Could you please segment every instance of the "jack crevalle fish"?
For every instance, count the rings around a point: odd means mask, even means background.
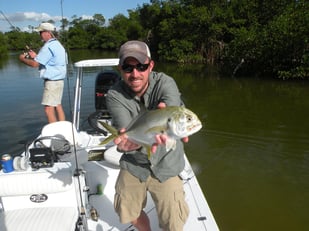
[[[166,151],[174,150],[176,146],[176,140],[182,138],[187,137],[197,132],[202,128],[202,124],[197,115],[190,110],[184,107],[180,106],[169,106],[162,109],[159,109],[147,111],[136,117],[129,125],[126,129],[126,134],[129,140],[142,146],[147,149],[148,159],[151,154],[151,148],[152,144],[156,143],[155,135],[159,134],[165,134],[169,137],[166,143]],[[99,121],[102,126],[109,131],[112,135],[106,138],[101,144],[106,144],[108,143],[119,135],[118,131],[113,127],[101,121]]]

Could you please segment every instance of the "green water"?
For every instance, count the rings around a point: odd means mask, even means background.
[[[202,130],[190,137],[189,143],[185,145],[187,155],[196,173],[207,200],[220,229],[224,231],[303,231],[308,230],[309,198],[309,81],[284,81],[249,78],[234,79],[229,77],[219,77],[215,70],[199,65],[187,65],[183,66],[171,64],[158,63],[154,69],[162,71],[174,77],[182,93],[185,104],[199,116],[203,123]],[[0,105],[1,109],[0,118],[0,152],[13,154],[22,149],[22,145],[17,144],[19,140],[28,139],[37,135],[45,121],[43,109],[40,104],[42,87],[42,81],[36,77],[37,71],[20,64],[17,60],[18,54],[11,54],[9,60],[3,62],[0,71]],[[85,51],[72,53],[73,60],[77,61],[81,59],[111,57],[111,55]],[[70,114],[68,96],[65,92],[63,105],[67,108],[65,113]],[[86,91],[93,97],[92,82]],[[89,111],[94,110],[93,105],[84,105]],[[65,84],[73,87],[71,82]]]

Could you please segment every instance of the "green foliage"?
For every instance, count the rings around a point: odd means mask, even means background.
[[[300,2],[288,5],[280,14],[273,16],[271,20],[265,26],[258,23],[250,25],[246,27],[236,28],[233,31],[234,38],[225,48],[225,52],[223,56],[224,70],[232,71],[239,63],[242,58],[245,61],[240,69],[238,69],[238,74],[243,75],[276,76],[284,79],[291,78],[308,78],[308,63],[306,60],[308,56],[309,13],[308,4],[304,2]]]
[[[98,36],[100,39],[100,45],[101,49],[108,50],[114,50],[119,47],[119,44],[122,44],[125,40],[126,42],[126,37],[124,34],[118,33],[120,32],[109,28],[105,28],[105,30],[101,32]]]
[[[154,58],[164,61],[186,63],[205,63],[218,65],[223,73],[233,76],[249,76],[253,75],[278,77],[283,79],[292,78],[308,78],[309,40],[309,3],[305,0],[292,1],[288,0],[259,1],[247,0],[219,1],[215,0],[152,0],[149,4],[145,3],[134,10],[128,10],[129,16],[127,17],[121,14],[116,15],[106,23],[104,16],[100,14],[95,14],[92,19],[84,19],[75,15],[69,20],[63,19],[59,38],[64,44],[67,49],[94,49],[117,50],[123,42],[134,39],[146,41],[149,45]],[[26,44],[38,50],[42,44],[36,32],[25,32],[15,29],[4,34],[2,40],[7,41],[7,50],[23,50]],[[0,48],[5,50],[5,45]],[[28,28],[33,30],[33,26]]]
[[[2,58],[6,56],[7,54],[8,48],[7,43],[7,39],[1,31],[0,34],[0,58]]]
[[[11,50],[25,50],[27,46],[34,50],[38,50],[42,45],[42,43],[40,37],[39,37],[37,32],[30,32],[32,33],[26,32],[22,32],[14,30],[15,31],[12,31],[5,33],[8,43],[8,49]]]

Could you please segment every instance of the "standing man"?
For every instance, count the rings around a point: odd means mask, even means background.
[[[123,152],[120,162],[121,169],[115,187],[116,192],[114,205],[115,209],[119,216],[122,223],[127,223],[131,222],[139,231],[151,231],[149,218],[143,210],[147,200],[147,191],[150,193],[155,203],[160,227],[166,231],[182,231],[188,215],[188,208],[185,198],[183,186],[183,182],[178,175],[184,169],[184,154],[183,145],[181,141],[177,141],[177,145],[175,150],[167,152],[163,145],[167,138],[164,134],[156,136],[157,142],[152,148],[153,153],[149,159],[146,151],[139,145],[128,140],[124,132],[129,123],[145,108],[151,110],[168,106],[178,106],[182,105],[180,93],[174,79],[163,73],[153,72],[154,62],[151,58],[150,52],[148,47],[144,42],[136,41],[129,41],[121,46],[119,53],[119,69],[122,76],[122,80],[109,90],[106,98],[108,109],[113,119],[113,125],[123,133],[114,140],[117,148]],[[187,137],[183,141],[188,141]]]
[[[66,70],[67,60],[66,51],[59,41],[55,37],[54,33],[55,31],[55,27],[53,24],[45,22],[40,24],[37,30],[40,34],[41,38],[44,42],[44,46],[40,50],[38,54],[31,50],[26,54],[24,53],[19,56],[20,61],[21,61],[27,65],[33,67],[38,68],[40,73],[40,77],[44,80],[44,88],[42,100],[42,105],[44,105],[46,115],[49,123],[65,120],[65,114],[61,104],[62,97],[63,93],[64,83],[64,77],[65,79],[67,68]],[[30,58],[27,57],[29,54]]]

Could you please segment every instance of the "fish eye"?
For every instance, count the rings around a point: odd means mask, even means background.
[[[192,121],[192,116],[187,116],[187,121],[190,121],[188,122]]]

